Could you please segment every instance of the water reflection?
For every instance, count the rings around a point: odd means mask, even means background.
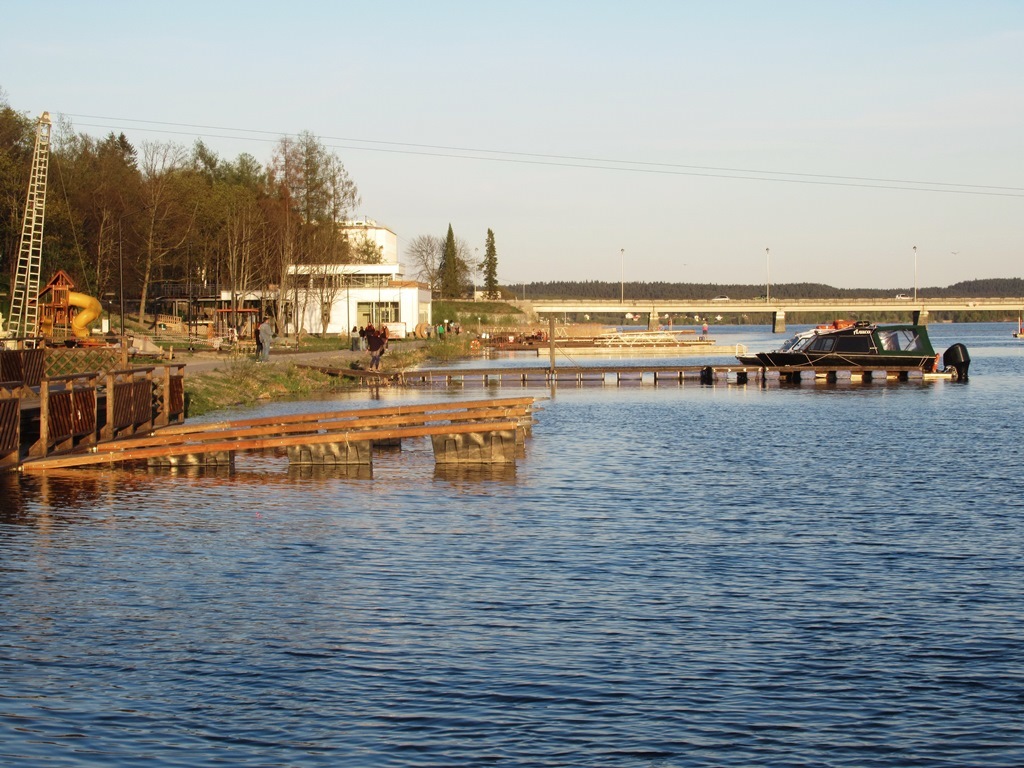
[[[323,482],[342,479],[349,480],[369,481],[373,479],[373,470],[371,465],[360,464],[338,465],[293,465],[288,465],[287,474],[288,479],[292,481],[308,481]]]
[[[158,476],[175,477],[212,480],[217,479],[227,480],[235,475],[233,465],[225,464],[195,465],[184,464],[180,465],[158,464],[148,464],[146,468],[148,474]]]
[[[978,375],[967,389],[936,383],[781,387],[698,386],[562,388],[545,410],[520,465],[435,465],[429,440],[405,440],[400,450],[375,450],[369,467],[291,467],[278,451],[238,455],[234,471],[135,466],[0,477],[0,588],[8,621],[0,638],[0,736],[6,763],[57,768],[75,765],[146,765],[537,765],[824,765],[1019,766],[1022,548],[1018,428],[1012,418],[1024,381],[1024,351],[997,361],[1008,373]],[[408,400],[469,397],[455,388],[388,394]],[[265,409],[323,410],[322,402],[271,404]]]
[[[444,464],[436,465],[434,471],[434,479],[456,485],[487,482],[497,482],[507,484],[514,484],[517,478],[516,467],[514,463],[480,465]]]

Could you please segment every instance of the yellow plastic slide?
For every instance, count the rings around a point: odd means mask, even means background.
[[[74,292],[68,292],[68,304],[80,309],[71,322],[72,331],[77,338],[87,338],[91,335],[88,326],[102,314],[102,306],[96,298],[85,294]]]

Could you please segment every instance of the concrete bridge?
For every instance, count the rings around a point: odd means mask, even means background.
[[[1016,314],[1024,310],[1024,297],[1005,298],[910,299],[898,298],[856,299],[765,299],[647,300],[533,300],[528,303],[531,310],[538,315],[637,314],[648,317],[648,327],[654,327],[665,322],[666,316],[672,316],[676,325],[685,316],[713,317],[717,315],[758,314],[770,313],[774,332],[784,332],[786,313],[824,313],[840,317],[852,314],[860,316],[875,312],[903,311],[911,314],[915,324],[926,324],[929,313],[939,311],[973,311]]]

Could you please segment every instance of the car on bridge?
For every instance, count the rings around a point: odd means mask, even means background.
[[[903,293],[899,293],[894,297],[898,300],[911,300],[912,297],[910,295]]]
[[[730,300],[728,296],[724,295],[718,295],[711,299],[712,302],[722,302]]]

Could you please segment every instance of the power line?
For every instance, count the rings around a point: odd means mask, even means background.
[[[653,174],[846,187],[1005,197],[1024,197],[1024,187],[985,185],[871,177],[864,177],[652,162],[451,146],[327,136],[319,136],[325,142],[344,142],[326,144],[333,149],[337,149],[516,164]],[[263,130],[125,118],[61,113],[66,117],[137,124],[131,129],[145,132],[208,138],[275,143],[284,137],[294,138],[295,134]],[[123,126],[105,123],[80,123],[84,127],[123,131]],[[144,126],[170,126],[162,128]]]

